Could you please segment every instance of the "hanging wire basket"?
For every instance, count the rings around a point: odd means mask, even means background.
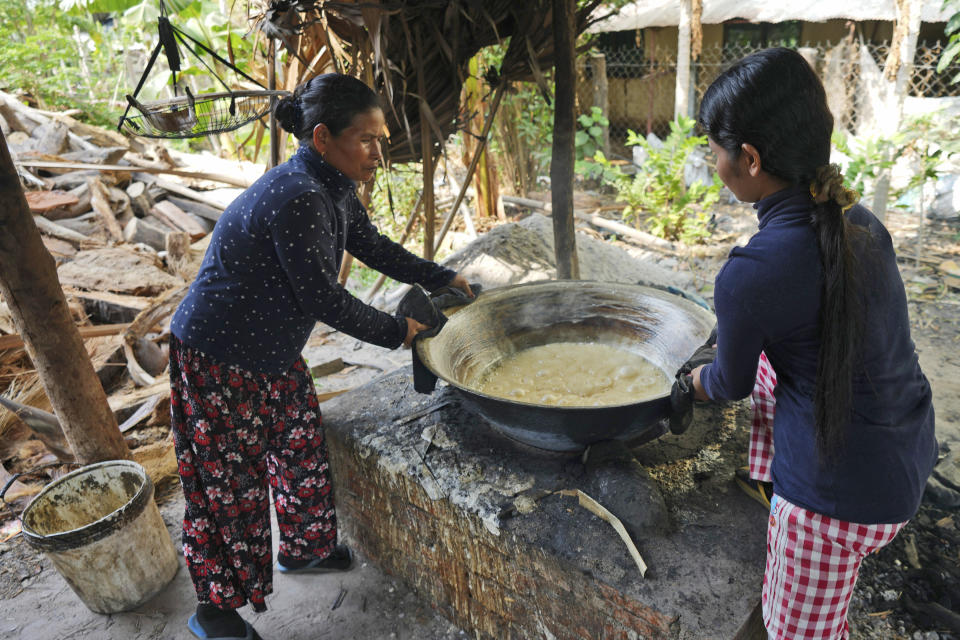
[[[270,110],[272,99],[290,95],[287,91],[250,90],[192,95],[188,89],[186,95],[159,101],[141,103],[129,95],[127,100],[141,115],[125,115],[119,123],[129,134],[153,138],[191,138],[232,131],[267,114]]]

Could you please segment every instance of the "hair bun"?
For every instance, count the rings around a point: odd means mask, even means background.
[[[299,114],[300,110],[296,97],[286,96],[278,101],[275,107],[274,114],[278,122],[284,130],[290,133],[296,134],[299,124]]]
[[[810,187],[811,194],[817,202],[824,202],[828,200],[832,200],[845,210],[860,200],[860,195],[855,191],[845,187],[839,165],[835,164],[828,164],[817,169],[815,179]]]

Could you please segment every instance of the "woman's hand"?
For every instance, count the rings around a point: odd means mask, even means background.
[[[407,333],[402,345],[407,348],[410,348],[415,337],[420,332],[431,328],[419,322],[410,317],[406,317],[407,329]]]
[[[471,289],[469,284],[466,279],[458,273],[448,284],[448,286],[454,287],[462,290],[469,298],[474,298],[475,296]]]
[[[707,402],[711,401],[705,390],[701,381],[701,371],[705,365],[700,365],[694,369],[691,373],[694,389],[695,399],[699,401]]]

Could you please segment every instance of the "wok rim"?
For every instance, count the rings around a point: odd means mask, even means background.
[[[455,381],[436,371],[430,358],[425,356],[426,344],[441,334],[442,330],[437,335],[416,341],[415,347],[421,362],[431,373],[459,391],[464,391],[491,400],[528,408],[552,410],[585,410],[600,411],[608,409],[623,409],[640,404],[670,398],[672,388],[668,387],[666,392],[621,404],[589,405],[556,405],[525,402],[487,394]],[[548,284],[564,287],[585,284],[639,289],[671,302],[679,302],[681,306],[687,306],[696,313],[708,314],[716,321],[714,313],[679,295],[647,285],[589,280],[540,280],[531,282],[509,285],[482,291],[473,302],[466,305],[465,309],[480,301],[481,296]],[[671,379],[668,373],[667,380]]]

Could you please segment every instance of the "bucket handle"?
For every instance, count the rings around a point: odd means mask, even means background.
[[[0,499],[14,517],[18,517],[11,507],[10,503],[6,501],[5,494],[16,480],[24,476],[33,475],[52,467],[65,466],[63,465],[77,467],[82,466],[77,463],[73,462],[68,463],[58,462],[41,465],[30,470],[13,474],[11,476],[0,490]]]

